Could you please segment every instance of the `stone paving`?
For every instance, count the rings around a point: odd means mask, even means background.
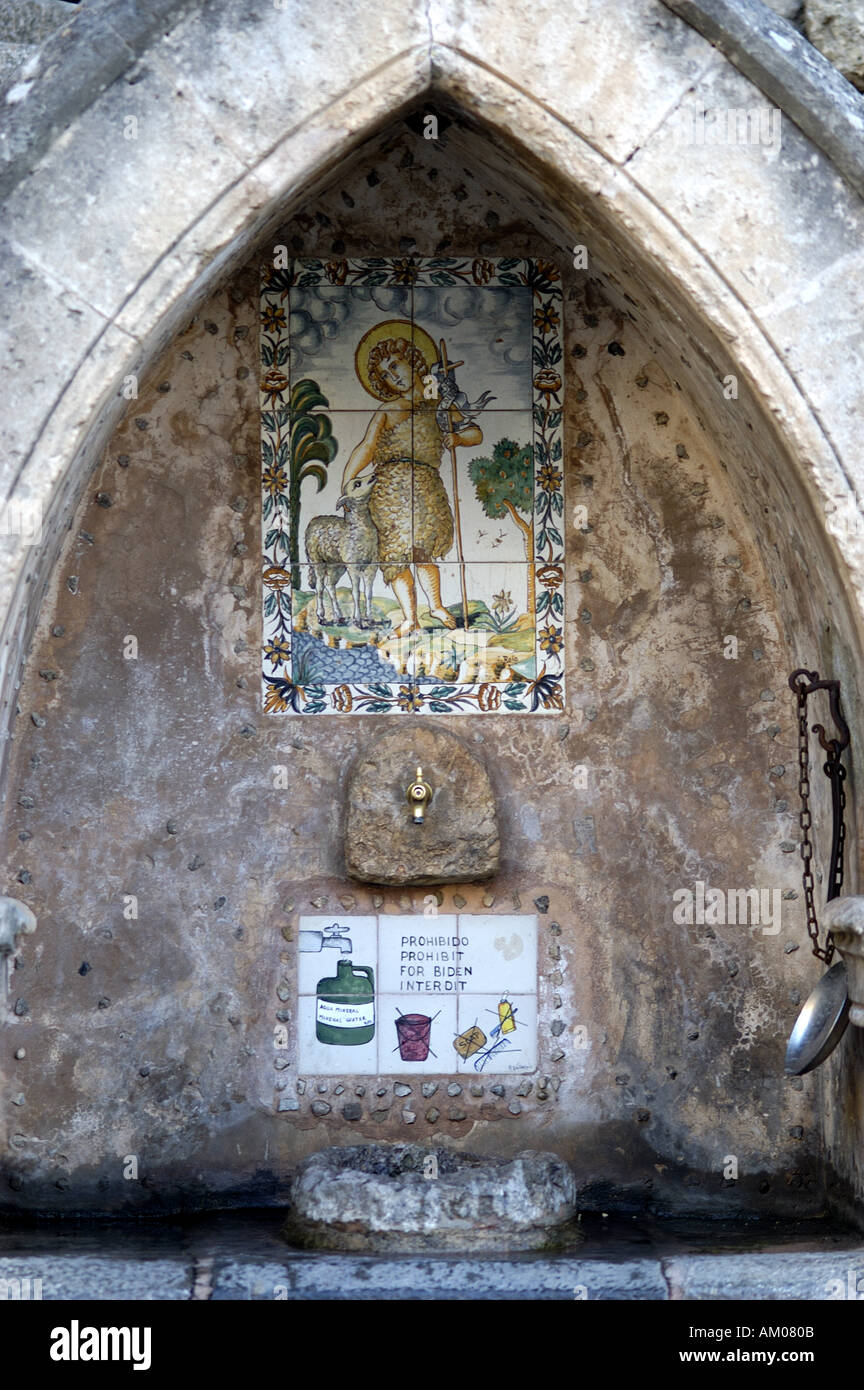
[[[702,1225],[701,1234],[676,1224],[621,1217],[607,1222],[596,1216],[585,1217],[586,1242],[576,1253],[477,1257],[471,1255],[377,1256],[298,1252],[285,1245],[279,1235],[282,1212],[227,1213],[190,1224],[65,1224],[0,1231],[0,1281],[42,1279],[42,1300],[220,1300],[267,1301],[335,1299],[349,1301],[398,1300],[668,1300],[823,1301],[864,1297],[864,1242],[860,1234],[816,1223],[755,1228]]]

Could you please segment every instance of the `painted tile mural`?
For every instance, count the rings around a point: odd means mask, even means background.
[[[298,1021],[299,1069],[311,1075],[526,1074],[537,1068],[537,920],[535,916],[453,914],[431,918],[393,915],[299,918]]]
[[[547,261],[517,258],[486,261],[441,256],[431,259],[296,260],[264,274],[261,303],[264,647],[262,669],[264,710],[274,714],[555,712],[564,708],[563,522],[561,296],[558,270]]]

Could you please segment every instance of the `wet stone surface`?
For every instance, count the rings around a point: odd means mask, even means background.
[[[558,1242],[576,1215],[576,1181],[568,1165],[552,1153],[523,1152],[510,1159],[481,1157],[415,1145],[360,1145],[320,1151],[301,1163],[291,1183],[292,1210],[284,1232],[290,1243],[307,1248],[347,1250],[417,1250],[542,1249]],[[567,1230],[567,1244],[578,1244],[582,1234],[574,1228]]]
[[[474,1255],[470,1253],[366,1254],[315,1253],[290,1248],[279,1233],[284,1214],[277,1210],[242,1210],[182,1220],[84,1222],[71,1220],[24,1225],[0,1225],[0,1279],[40,1281],[39,1294],[43,1300],[118,1300],[309,1301],[322,1299],[347,1301],[501,1299],[573,1301],[575,1286],[583,1286],[588,1300],[794,1299],[812,1301],[836,1298],[839,1275],[847,1288],[862,1281],[864,1257],[860,1234],[828,1221],[768,1221],[764,1222],[660,1221],[646,1216],[603,1219],[598,1213],[586,1213],[579,1222],[586,1241],[576,1252]]]

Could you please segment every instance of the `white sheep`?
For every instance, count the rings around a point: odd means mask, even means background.
[[[311,582],[316,592],[318,622],[325,624],[324,591],[329,595],[333,624],[341,625],[345,622],[336,593],[336,583],[347,570],[353,593],[352,625],[362,628],[375,625],[372,616],[372,586],[377,569],[378,545],[378,532],[369,514],[369,497],[375,480],[373,474],[353,479],[335,505],[345,509],[345,518],[333,515],[317,516],[310,521],[305,532],[305,548]]]

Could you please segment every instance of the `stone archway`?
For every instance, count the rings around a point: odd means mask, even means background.
[[[140,376],[202,299],[360,139],[425,92],[459,109],[488,140],[490,165],[520,181],[548,235],[564,250],[586,245],[610,298],[650,332],[673,377],[680,379],[729,453],[728,470],[764,517],[765,560],[776,578],[792,654],[841,674],[854,720],[859,714],[857,683],[864,569],[851,456],[857,383],[825,370],[838,356],[831,324],[855,319],[846,283],[859,259],[860,203],[798,132],[790,130],[789,165],[760,159],[743,194],[733,154],[698,168],[695,150],[682,160],[671,119],[676,109],[709,105],[748,108],[763,98],[702,40],[658,5],[628,0],[614,8],[586,2],[579,6],[549,5],[545,29],[534,14],[488,34],[483,8],[466,5],[453,17],[409,11],[395,5],[368,31],[361,15],[319,8],[299,24],[290,12],[223,3],[180,15],[167,35],[155,28],[130,64],[61,137],[48,141],[38,168],[8,192],[6,230],[15,256],[6,286],[21,410],[8,441],[9,499],[41,502],[46,520],[42,547],[16,547],[10,536],[3,586],[7,710],[65,523],[124,404],[123,378]],[[829,199],[843,205],[829,238],[788,193],[791,167],[814,205]],[[325,39],[338,25],[351,70],[327,64]],[[548,45],[578,53],[577,70],[550,66]],[[638,103],[620,79],[623,70],[643,77]],[[737,377],[736,409],[723,396],[722,382]],[[286,69],[298,74],[287,99],[279,91]],[[169,200],[162,184],[166,167],[175,171]]]

